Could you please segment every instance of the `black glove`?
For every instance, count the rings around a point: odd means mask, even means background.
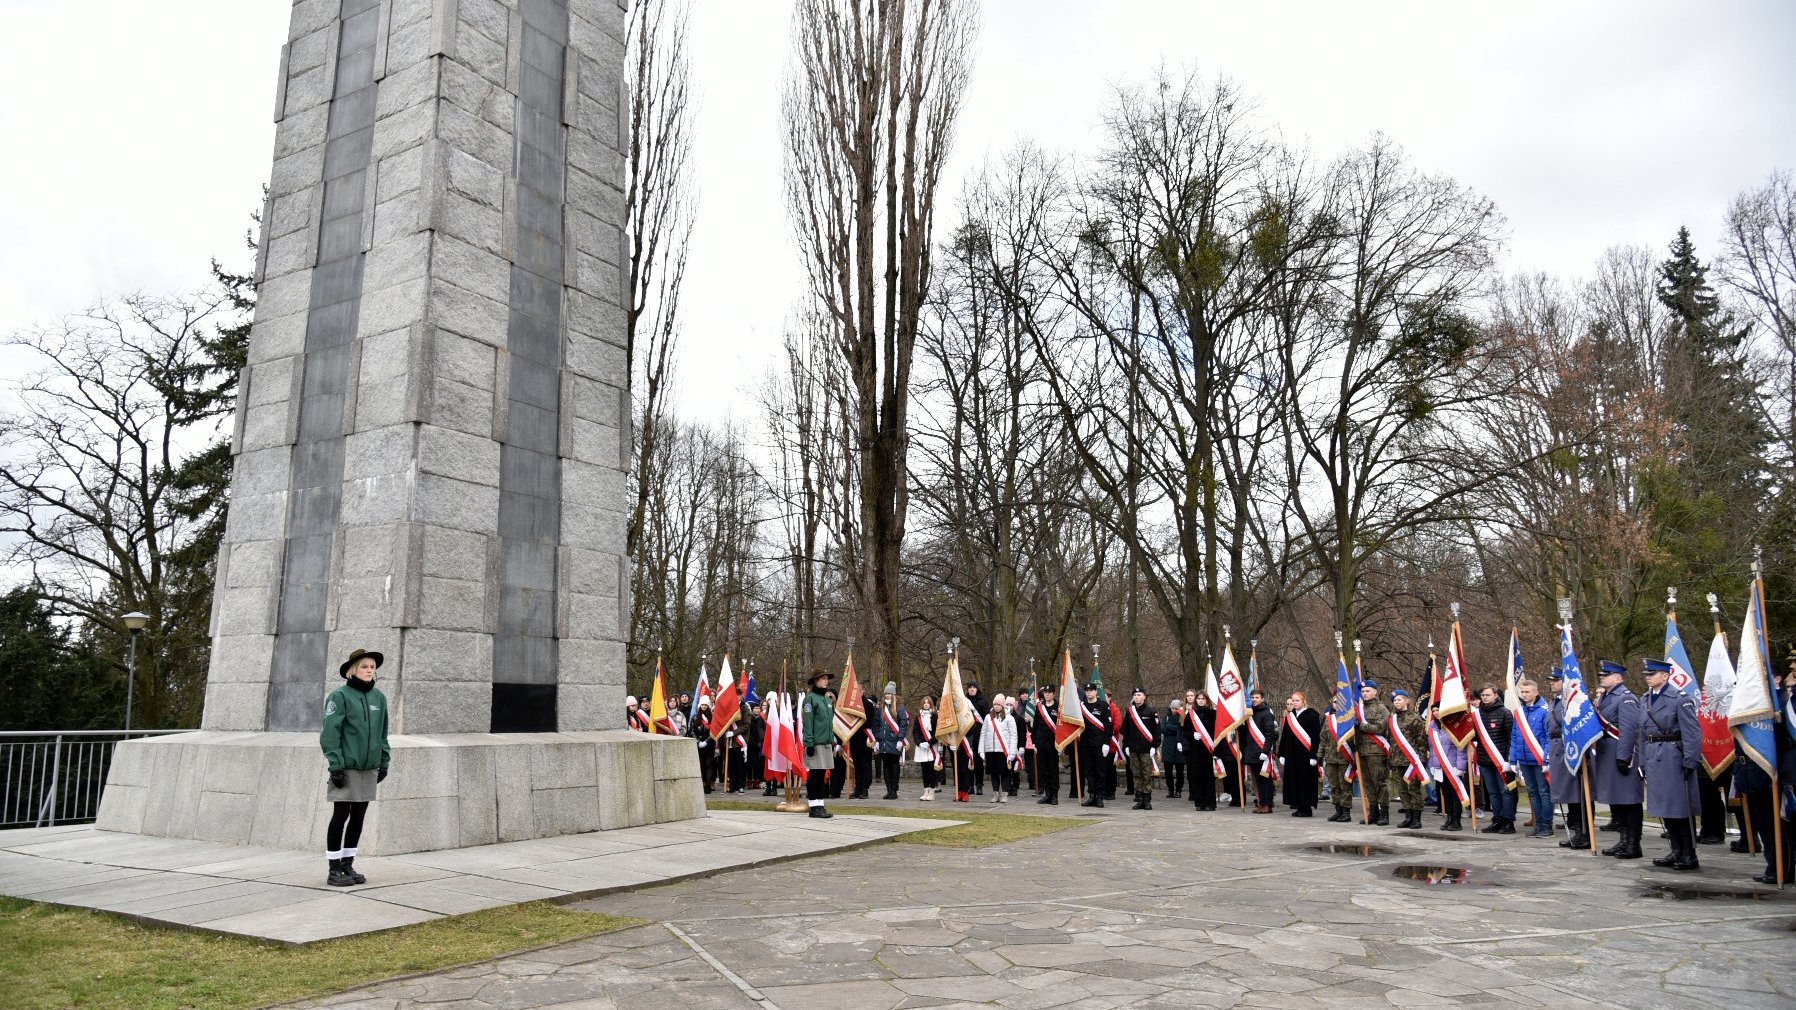
[[[1626,776],[1631,773],[1631,769],[1630,764],[1626,759],[1615,759],[1615,766],[1619,774]]]
[[[329,773],[329,782],[332,787],[340,789],[346,786],[347,780],[347,776],[345,770],[334,770]]]
[[[389,770],[387,767],[383,766],[378,769],[377,774],[377,784],[384,781],[387,776],[388,778]]]

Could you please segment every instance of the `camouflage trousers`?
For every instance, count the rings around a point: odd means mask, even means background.
[[[1153,788],[1153,765],[1150,751],[1131,751],[1127,756],[1127,763],[1132,783],[1136,792],[1151,792]]]

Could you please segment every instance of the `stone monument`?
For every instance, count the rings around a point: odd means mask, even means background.
[[[294,0],[277,92],[274,166],[261,229],[258,300],[235,420],[231,501],[212,617],[213,650],[201,732],[121,745],[110,772],[97,826],[105,829],[305,849],[322,847],[324,772],[317,741],[323,702],[343,657],[356,647],[381,651],[396,752],[361,848],[380,855],[682,819],[704,813],[692,742],[622,730],[629,582],[624,537],[630,410],[624,316],[623,232],[625,0]]]

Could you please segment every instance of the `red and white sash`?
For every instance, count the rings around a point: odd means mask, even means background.
[[[1540,766],[1547,766],[1545,750],[1535,735],[1527,716],[1526,706],[1519,706],[1512,710],[1513,721],[1515,730],[1520,732],[1524,743]]]
[[[933,727],[934,719],[934,710],[918,713],[917,722],[919,734],[924,745],[933,745],[935,737]],[[924,715],[932,717],[925,721]]]
[[[891,710],[882,705],[880,711],[883,719],[891,732],[896,736],[902,737],[902,732]]]
[[[1297,713],[1288,713],[1285,719],[1285,725],[1306,750],[1314,751],[1314,742],[1311,736],[1305,731],[1297,717]]]
[[[1198,717],[1195,707],[1188,712],[1188,718],[1194,733],[1203,743],[1207,750],[1214,752],[1215,748],[1214,738]]]
[[[631,713],[632,728],[645,733],[650,731],[650,720],[648,715],[639,708]]]
[[[1507,774],[1513,771],[1505,755],[1501,753],[1490,734],[1488,727],[1480,714],[1475,720],[1477,733],[1480,745],[1490,762],[1499,769],[1500,773]]]
[[[1595,708],[1595,713],[1601,725],[1604,735],[1613,740],[1619,740],[1619,729],[1602,715],[1600,708]]]
[[[1404,775],[1405,779],[1415,782],[1424,782],[1427,777],[1426,763],[1414,749],[1400,729],[1396,715],[1390,717],[1389,727],[1394,741],[1410,765]]]
[[[995,736],[1005,757],[1005,762],[1007,766],[1015,763],[1015,756],[1011,745],[1007,742],[997,723],[998,715],[988,715],[988,728],[992,735]]]
[[[1469,802],[1469,797],[1465,783],[1449,762],[1440,740],[1440,734],[1435,730],[1436,724],[1431,721],[1428,726],[1428,734],[1431,748],[1436,762],[1440,768],[1442,777],[1451,783],[1456,794],[1462,804]]]
[[[1153,734],[1149,731],[1135,706],[1131,705],[1128,710],[1131,721],[1151,751],[1153,745]]]

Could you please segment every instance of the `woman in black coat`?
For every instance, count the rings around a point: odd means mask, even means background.
[[[1213,734],[1216,714],[1205,692],[1197,692],[1187,715],[1182,731],[1188,741],[1187,754],[1189,785],[1193,803],[1196,810],[1211,811],[1216,809],[1217,792],[1214,756],[1209,746],[1205,744],[1204,737]],[[1201,737],[1193,727],[1192,719],[1202,726],[1205,735]]]

